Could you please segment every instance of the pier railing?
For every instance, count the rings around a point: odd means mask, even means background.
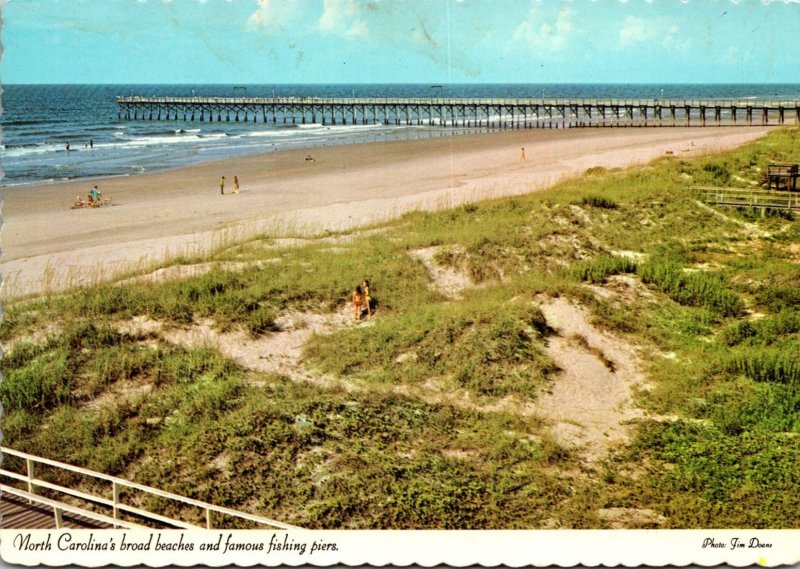
[[[52,508],[56,522],[56,527],[60,527],[62,512],[68,512],[86,517],[108,525],[126,528],[144,526],[130,520],[131,517],[165,527],[190,529],[200,527],[210,529],[220,526],[214,524],[214,515],[248,521],[258,527],[277,529],[298,529],[294,526],[267,518],[189,498],[109,475],[18,451],[5,447],[0,447],[0,451],[4,456],[4,467],[0,469],[0,478],[24,485],[24,490],[9,484],[0,484],[0,490]],[[202,512],[205,522],[203,526],[136,507],[125,502],[124,491],[136,490],[146,496],[157,497],[180,507]],[[104,494],[91,493],[51,482],[38,476],[39,466],[51,467],[61,472],[80,475],[107,488]],[[20,459],[21,472],[7,469],[8,457]],[[56,495],[57,499],[40,495],[43,488],[50,495]],[[127,519],[122,518],[124,513],[130,514]],[[97,506],[106,513],[96,511]],[[70,499],[73,503],[65,502]]]
[[[800,99],[751,99],[729,98],[701,99],[696,98],[684,99],[664,98],[660,99],[602,98],[581,98],[577,99],[552,97],[502,98],[479,98],[469,97],[463,98],[441,97],[392,98],[384,97],[343,97],[337,98],[319,97],[179,97],[117,96],[116,100],[118,104],[137,103],[184,103],[207,104],[219,103],[224,104],[261,104],[284,103],[368,105],[378,104],[449,105],[532,105],[605,105],[660,107],[677,107],[688,106],[697,107],[736,106],[740,108],[752,107],[777,109],[782,108],[793,108],[800,105]]]

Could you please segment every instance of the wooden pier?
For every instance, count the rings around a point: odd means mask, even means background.
[[[255,122],[285,124],[434,126],[464,128],[502,128],[635,127],[700,126],[755,126],[793,124],[800,123],[800,100],[683,100],[665,99],[633,100],[611,99],[518,99],[406,98],[225,97],[154,97],[131,96],[116,98],[120,120],[198,121],[203,122]]]

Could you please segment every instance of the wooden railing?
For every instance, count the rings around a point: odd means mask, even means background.
[[[12,456],[24,460],[24,472],[15,472],[5,468],[8,461],[4,458],[3,466],[0,470],[0,477],[24,483],[27,487],[25,491],[0,483],[0,490],[53,508],[57,527],[60,527],[62,512],[69,512],[87,517],[114,526],[126,528],[144,526],[121,518],[124,512],[142,519],[169,527],[188,529],[202,527],[209,529],[216,527],[213,522],[214,514],[252,522],[257,526],[275,529],[299,529],[294,526],[263,517],[211,504],[83,468],[21,452],[5,447],[0,447],[0,451],[5,457]],[[156,496],[179,504],[196,508],[204,513],[206,523],[202,526],[149,511],[127,504],[121,498],[122,490],[138,490],[147,495]],[[109,485],[107,496],[92,494],[50,482],[37,477],[37,465],[46,465],[59,470],[82,475]],[[37,489],[46,489],[58,494],[75,498],[85,503],[108,508],[110,516],[87,509],[37,495]]]
[[[777,209],[793,211],[800,211],[800,192],[774,191],[760,189],[713,187],[699,187],[694,189],[698,191],[701,200],[708,204],[735,207],[743,207],[769,209]]]

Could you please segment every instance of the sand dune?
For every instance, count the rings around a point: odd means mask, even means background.
[[[671,153],[680,156],[727,149],[762,136],[768,129],[760,127],[700,128],[528,130],[278,152],[210,163],[174,170],[98,180],[7,188],[3,189],[2,259],[0,267],[3,277],[2,297],[7,299],[49,288],[56,289],[108,277],[132,266],[187,252],[201,252],[223,241],[265,231],[272,233],[312,233],[350,228],[394,217],[409,210],[447,207],[474,200],[521,194],[539,190],[594,166],[625,167]],[[73,210],[69,207],[77,194],[84,196],[96,182],[104,196],[113,196],[113,207]],[[218,181],[225,174],[230,193],[234,174],[241,179],[241,194],[220,196]],[[525,147],[525,161],[521,159],[520,147]]]

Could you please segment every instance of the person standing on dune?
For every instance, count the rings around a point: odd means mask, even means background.
[[[356,285],[356,286],[352,294],[352,301],[354,308],[354,316],[355,320],[361,320],[362,314],[362,308],[364,297],[362,289],[360,285]]]

